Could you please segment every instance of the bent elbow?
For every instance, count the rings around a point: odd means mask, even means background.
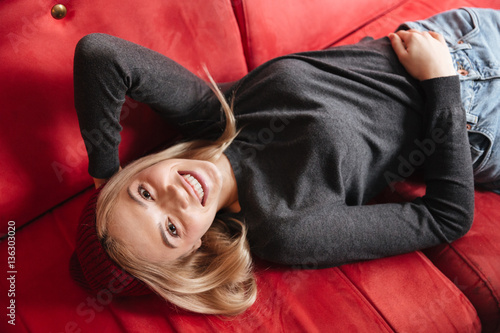
[[[81,38],[76,45],[74,53],[74,65],[77,70],[80,68],[85,71],[89,70],[88,66],[94,66],[93,62],[112,61],[117,54],[116,49],[117,38],[103,33],[91,33]]]
[[[472,194],[471,196],[467,195],[462,196],[461,200],[427,200],[427,206],[435,224],[435,228],[438,229],[445,242],[452,242],[464,236],[471,229],[474,218],[474,195]]]
[[[464,236],[469,232],[472,226],[473,222],[473,212],[467,216],[466,217],[465,215],[460,224],[460,226],[457,230],[455,237],[453,240],[456,240],[463,237]]]
[[[466,205],[464,205],[463,211],[461,215],[462,215],[462,221],[460,231],[457,238],[460,238],[467,234],[470,230],[473,224],[474,217],[475,203],[474,194],[472,194]]]
[[[471,207],[465,207],[455,212],[453,218],[444,223],[447,232],[445,232],[448,241],[451,242],[456,240],[466,235],[470,230],[473,224],[474,216],[474,206],[472,202]]]
[[[103,44],[103,39],[107,38],[105,34],[99,33],[93,33],[86,35],[79,40],[75,48],[75,53],[78,55],[82,54],[83,55],[94,54],[99,51],[99,50]]]

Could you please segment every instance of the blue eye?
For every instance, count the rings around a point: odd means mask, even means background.
[[[169,220],[167,224],[167,227],[168,231],[172,236],[176,237],[178,236],[176,226]]]
[[[151,194],[145,189],[144,189],[142,185],[139,185],[138,190],[140,196],[147,200],[153,200],[153,198]]]

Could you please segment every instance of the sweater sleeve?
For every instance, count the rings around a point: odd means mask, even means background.
[[[303,214],[297,217],[285,216],[282,222],[277,223],[278,227],[263,231],[259,236],[266,240],[257,244],[254,249],[257,255],[274,262],[292,265],[304,265],[317,267],[334,266],[356,261],[372,259],[405,253],[452,241],[464,235],[471,228],[474,206],[474,192],[472,166],[466,131],[465,112],[461,104],[459,80],[454,76],[428,80],[421,83],[426,96],[426,110],[427,132],[422,142],[426,145],[426,158],[424,167],[425,181],[427,186],[425,195],[411,202],[370,205],[350,206],[318,200],[318,204],[310,209],[311,214]]]
[[[74,60],[74,85],[75,107],[77,112],[81,133],[86,145],[89,161],[89,174],[96,178],[110,178],[119,168],[118,146],[120,142],[121,127],[119,123],[121,110],[126,96],[147,104],[173,125],[178,126],[188,123],[191,131],[195,131],[221,115],[209,113],[210,108],[203,107],[213,94],[205,82],[174,61],[154,51],[130,42],[104,34],[91,34],[82,38],[76,46]]]

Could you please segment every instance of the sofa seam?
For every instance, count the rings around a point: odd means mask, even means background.
[[[246,15],[245,4],[244,0],[230,0],[230,2],[235,20],[238,27],[243,53],[245,59],[246,71],[248,73],[250,69],[249,58],[250,60],[250,54],[248,30]],[[238,10],[239,10],[241,15],[238,15]]]
[[[468,256],[463,253],[455,246],[451,243],[452,244],[448,244],[450,249],[460,258],[461,258],[466,265],[478,276],[487,288],[496,303],[498,308],[500,309],[500,295],[496,294],[495,290],[491,284],[489,282],[487,278],[480,270],[468,257]]]
[[[20,231],[24,229],[29,225],[54,212],[54,211],[67,204],[76,198],[82,196],[88,191],[95,189],[95,186],[92,184],[83,187],[75,192],[64,199],[58,202],[51,207],[45,210],[31,218],[27,220],[19,227],[16,226],[16,232]],[[165,146],[165,141],[148,150],[144,153],[137,157],[148,155],[160,149]],[[1,236],[0,239],[0,243],[4,241],[7,238],[8,234]]]
[[[354,291],[358,298],[359,299],[378,317],[380,322],[384,324],[389,332],[397,332],[387,319],[375,305],[365,295],[354,283],[347,275],[342,269],[342,267],[337,267],[336,270],[340,278],[342,278],[350,288],[350,289]]]
[[[24,229],[28,226],[46,216],[52,213],[57,209],[63,206],[71,201],[76,198],[82,195],[94,187],[92,184],[76,192],[65,199],[57,203],[53,206],[24,222],[20,227],[16,227],[16,232],[20,231]],[[3,235],[5,236],[0,237],[0,243],[6,239],[8,235]]]
[[[411,1],[409,0],[403,0],[395,4],[387,9],[383,10],[378,13],[376,13],[373,17],[357,27],[346,34],[342,36],[323,47],[323,49],[327,49],[332,47],[336,45],[338,43],[347,38],[355,33],[360,30],[383,17],[392,12],[396,9],[400,7],[409,2]]]

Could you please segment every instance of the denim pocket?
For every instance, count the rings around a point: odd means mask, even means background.
[[[468,134],[471,154],[473,169],[476,169],[480,167],[486,155],[485,152],[487,152],[491,144],[490,139],[482,133],[478,132],[473,132],[469,131]]]
[[[440,17],[439,23],[443,26],[443,31],[442,33],[446,40],[448,45],[452,51],[464,50],[472,48],[471,42],[479,32],[478,20],[475,13],[470,11],[465,8],[460,9],[455,11],[449,12],[447,16]]]

